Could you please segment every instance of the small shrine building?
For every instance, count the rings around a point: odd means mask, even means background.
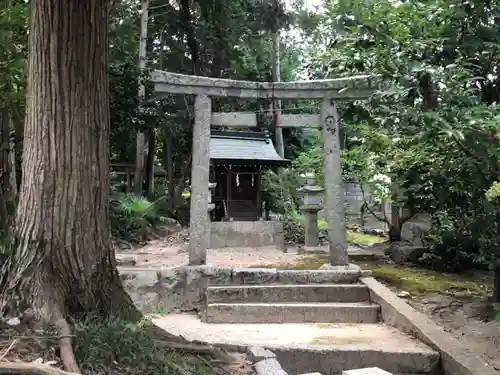
[[[265,193],[262,188],[262,173],[267,169],[287,165],[289,161],[279,156],[275,149],[268,132],[212,131],[210,141],[210,181],[217,184],[213,193],[212,202],[216,205],[211,217],[212,222],[223,221],[253,221],[266,220],[265,205]]]

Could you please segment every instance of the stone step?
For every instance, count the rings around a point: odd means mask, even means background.
[[[258,268],[241,268],[232,270],[231,281],[231,285],[248,285],[271,284],[343,284],[356,283],[362,274],[360,269],[355,267],[340,267],[337,269],[315,270],[294,270]]]
[[[429,348],[425,349],[417,348],[413,350],[401,349],[396,347],[378,346],[374,345],[372,349],[355,345],[344,345],[343,347],[331,348],[326,347],[320,348],[316,347],[299,349],[295,346],[291,348],[281,347],[269,347],[275,354],[285,371],[291,374],[298,374],[313,369],[321,374],[343,375],[346,369],[359,368],[380,367],[392,375],[439,375],[439,354]]]
[[[173,334],[182,336],[186,339],[205,342],[231,350],[241,351],[248,347],[259,347],[268,349],[275,354],[283,369],[290,375],[319,372],[323,375],[341,375],[342,371],[360,368],[379,367],[394,375],[439,374],[439,354],[421,342],[386,324],[340,324],[335,323],[305,324],[209,324],[201,321],[194,315],[172,313],[162,317],[152,318],[155,324]]]
[[[359,284],[319,284],[313,285],[288,284],[284,285],[246,285],[224,286],[209,286],[207,290],[207,303],[233,303],[244,302],[248,303],[257,302],[360,302],[365,302],[369,301],[369,290],[365,285]]]
[[[209,303],[205,311],[204,320],[209,323],[317,323],[375,323],[379,321],[379,314],[380,308],[378,305],[366,303]]]

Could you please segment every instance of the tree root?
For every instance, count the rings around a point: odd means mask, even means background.
[[[70,373],[74,373],[81,374],[81,373],[74,355],[71,339],[71,330],[68,323],[64,318],[61,318],[56,321],[56,327],[61,335],[59,343],[60,347],[60,358],[65,370]]]
[[[26,363],[0,362],[0,374],[21,375],[75,375],[75,373],[67,372],[51,366],[40,364]]]
[[[209,344],[197,341],[190,341],[181,336],[178,336],[168,332],[153,324],[143,328],[148,330],[152,337],[160,344],[162,344],[170,349],[183,351],[189,353],[203,355],[208,355],[219,361],[226,363],[231,363],[234,359],[222,349],[213,346]]]

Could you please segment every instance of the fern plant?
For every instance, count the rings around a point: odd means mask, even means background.
[[[151,201],[144,197],[137,196],[132,194],[126,194],[115,192],[111,194],[111,218],[113,234],[119,238],[135,242],[137,238],[141,241],[147,241],[148,233],[149,228],[159,225],[172,224],[177,223],[174,219],[160,215],[159,210],[161,204],[165,204],[166,197],[162,197],[155,201]]]

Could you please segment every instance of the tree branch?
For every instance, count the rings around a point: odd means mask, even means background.
[[[366,200],[364,189],[363,190],[362,184],[359,184],[363,197],[363,205],[371,215],[372,215],[378,220],[382,222],[384,222],[390,226],[392,225],[384,213],[384,218],[383,218],[379,216],[370,208],[368,203]]]
[[[42,364],[28,363],[0,362],[0,374],[21,375],[75,375],[77,374],[64,371],[54,367]]]

